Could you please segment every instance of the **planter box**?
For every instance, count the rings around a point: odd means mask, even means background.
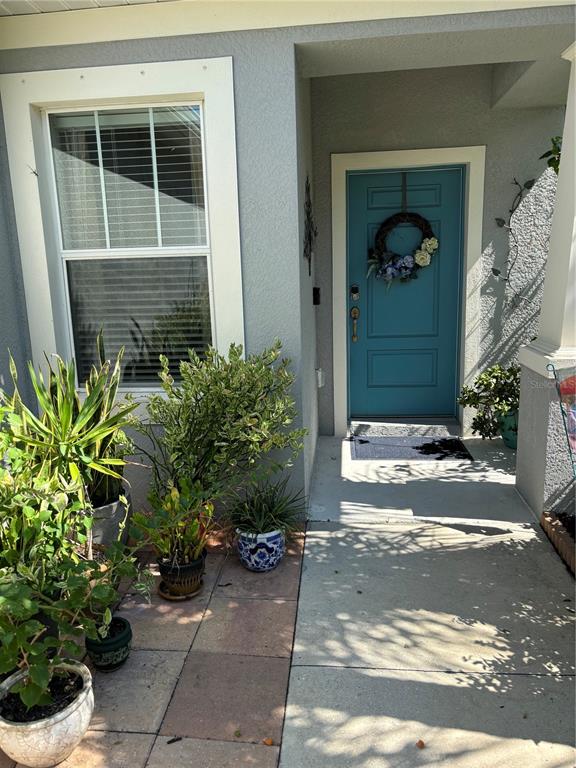
[[[561,520],[557,518],[554,512],[545,512],[542,513],[540,520],[541,525],[546,534],[562,559],[571,572],[575,575],[576,560],[575,545],[574,541],[564,526]]]

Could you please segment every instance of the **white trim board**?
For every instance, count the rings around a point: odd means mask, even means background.
[[[62,326],[60,309],[65,298],[56,269],[60,267],[54,251],[58,235],[55,217],[50,214],[50,156],[44,116],[47,110],[103,107],[113,105],[202,102],[205,137],[205,171],[210,242],[212,257],[209,264],[214,296],[213,344],[225,352],[231,342],[244,343],[244,330],[238,200],[232,58],[224,57],[213,59],[111,66],[0,75],[0,90],[5,121],[8,154],[34,364],[38,366],[44,361],[44,353],[58,352],[67,357],[70,353],[68,334]]]
[[[464,261],[460,326],[459,384],[469,383],[475,376],[478,368],[480,344],[480,303],[482,236],[485,158],[485,146],[332,154],[332,180],[333,336],[334,426],[335,436],[346,436],[348,427],[348,367],[347,264],[347,209],[346,176],[348,171],[388,170],[397,168],[428,167],[440,165],[466,165],[466,179],[464,227]]]

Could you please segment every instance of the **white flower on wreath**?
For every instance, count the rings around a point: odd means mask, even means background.
[[[430,253],[426,250],[418,249],[414,255],[415,262],[421,267],[429,266],[431,259]]]
[[[431,238],[425,238],[422,243],[420,249],[431,254],[438,248],[438,242],[437,238],[433,237]]]

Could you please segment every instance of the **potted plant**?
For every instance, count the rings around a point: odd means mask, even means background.
[[[494,365],[483,371],[475,380],[472,387],[464,386],[458,401],[460,405],[476,408],[476,412],[471,425],[474,434],[478,434],[484,439],[491,439],[500,434],[505,444],[514,450],[517,446],[518,414],[520,391],[520,367],[516,365],[511,365],[505,368],[499,365]]]
[[[93,366],[85,386],[85,397],[81,397],[77,390],[75,365],[56,356],[54,364],[48,363],[47,379],[29,363],[29,373],[37,402],[34,410],[25,405],[18,390],[18,378],[14,361],[10,361],[13,384],[13,395],[0,394],[0,416],[11,445],[25,450],[33,472],[47,471],[51,475],[78,484],[80,497],[87,509],[91,508],[94,521],[91,531],[91,541],[105,545],[115,540],[127,510],[122,501],[124,458],[134,450],[123,429],[132,424],[131,414],[137,404],[133,402],[116,403],[116,397],[120,381],[123,349],[119,352],[113,367],[105,358],[101,332],[97,339],[99,366]]]
[[[88,728],[94,705],[91,673],[86,666],[74,658],[79,649],[71,638],[87,628],[84,613],[91,588],[82,567],[70,560],[59,560],[57,569],[36,562],[16,569],[3,569],[0,574],[0,673],[8,675],[0,685],[0,748],[17,763],[34,768],[53,766],[66,758],[80,741]],[[48,632],[46,622],[38,620],[39,615],[47,615],[57,628],[56,633]]]
[[[180,480],[180,489],[175,485],[169,485],[167,492],[161,495],[154,491],[151,494],[152,514],[141,513],[134,515],[134,537],[140,540],[144,539],[155,547],[161,579],[158,588],[158,593],[167,600],[180,600],[189,599],[199,593],[202,587],[202,579],[205,569],[206,543],[213,528],[213,504],[204,498],[201,489],[197,486],[191,489],[186,480]]]
[[[117,666],[128,657],[131,632],[127,640],[118,633],[118,622],[112,618],[110,609],[118,600],[118,586],[122,579],[134,580],[139,574],[134,551],[126,551],[120,536],[98,560],[88,560],[84,553],[92,518],[78,498],[77,489],[73,487],[64,492],[57,477],[31,476],[29,465],[22,462],[20,449],[11,448],[6,457],[5,466],[0,468],[0,573],[5,576],[23,574],[34,581],[34,589],[47,600],[57,601],[65,597],[65,574],[73,570],[76,579],[74,597],[77,603],[81,597],[86,603],[75,619],[85,621],[86,646],[96,667],[108,669]],[[42,608],[32,617],[46,627],[47,635],[58,638],[58,625],[50,612]],[[141,591],[146,592],[147,583],[142,578],[134,585]],[[85,595],[78,591],[83,587]]]
[[[111,672],[123,665],[130,655],[132,632],[131,625],[126,618],[114,615],[112,611],[120,600],[119,587],[123,580],[131,583],[131,588],[149,598],[150,573],[139,569],[134,550],[130,551],[124,548],[121,533],[118,540],[107,547],[105,560],[88,563],[90,585],[90,589],[87,599],[87,614],[93,622],[85,638],[86,650],[94,667],[100,671]]]
[[[288,477],[274,483],[260,484],[251,489],[243,498],[238,500],[229,510],[228,517],[237,534],[237,547],[241,563],[250,570],[262,572],[271,570],[277,566],[285,554],[285,535],[297,529],[304,519],[306,504],[305,496],[299,491],[292,492],[288,491]]]
[[[194,350],[189,350],[189,359],[179,363],[179,381],[175,380],[168,359],[162,355],[159,375],[163,393],[150,396],[147,406],[149,421],[140,425],[140,431],[147,437],[152,450],[142,449],[152,468],[153,488],[151,498],[153,514],[135,516],[136,529],[153,543],[157,549],[162,579],[159,593],[169,599],[183,599],[198,591],[204,569],[205,544],[214,524],[214,503],[236,492],[246,483],[284,466],[301,448],[305,430],[289,428],[297,413],[289,391],[294,379],[287,360],[279,360],[281,344],[277,342],[269,349],[244,359],[242,346],[231,344],[227,358],[209,347],[201,358]]]

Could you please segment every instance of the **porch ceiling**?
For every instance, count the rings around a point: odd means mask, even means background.
[[[492,105],[498,107],[539,107],[563,104],[566,100],[570,67],[560,56],[575,40],[574,26],[564,23],[528,27],[436,33],[304,43],[296,46],[300,71],[304,78],[387,71],[422,69],[483,64],[494,64],[494,75]]]
[[[167,1],[165,0],[0,0],[0,16],[5,16],[28,15],[42,13],[48,13],[75,10],[82,10],[100,7],[109,7],[127,5],[135,5]]]

